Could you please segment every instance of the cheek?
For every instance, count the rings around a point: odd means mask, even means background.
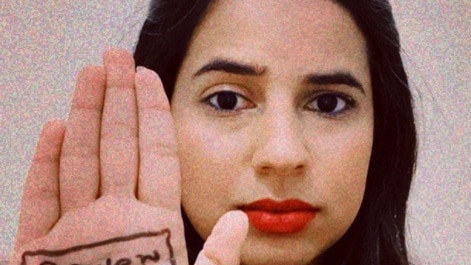
[[[234,184],[238,181],[238,177],[243,169],[243,146],[244,136],[239,142],[237,134],[227,135],[205,123],[204,121],[199,121],[196,119],[180,120],[177,126],[177,136],[179,147],[179,155],[181,168],[182,182],[182,203],[185,210],[194,227],[203,238],[207,237],[220,216],[229,210],[228,206],[234,203],[229,199],[234,191]]]
[[[321,143],[317,143],[316,158],[313,162],[314,166],[313,169],[312,185],[316,191],[320,194],[321,199],[325,204],[325,219],[320,219],[328,225],[324,227],[328,229],[325,233],[337,234],[339,238],[349,227],[355,218],[362,202],[365,189],[372,145],[372,126],[367,126],[371,129],[359,128],[352,128],[336,135],[326,136]]]

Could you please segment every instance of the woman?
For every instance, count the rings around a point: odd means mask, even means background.
[[[135,73],[133,59],[123,51],[111,50],[104,56],[104,67],[88,67],[79,76],[69,121],[50,123],[41,136],[25,189],[19,230],[13,262],[46,264],[103,262],[109,264],[158,261],[185,264],[187,248],[191,264],[209,264],[408,264],[404,239],[404,224],[406,203],[415,160],[415,128],[407,80],[399,53],[399,41],[387,1],[274,1],[269,4],[259,1],[156,1],[152,6],[149,19],[144,25],[135,54],[136,64],[155,70],[159,75],[171,104],[165,100],[159,78],[151,71],[142,67]],[[168,254],[162,247],[149,255],[141,235],[150,231],[167,235]],[[183,220],[179,206],[183,205]]]

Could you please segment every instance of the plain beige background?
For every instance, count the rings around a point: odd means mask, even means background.
[[[422,1],[408,0],[394,0],[392,4],[401,34],[405,60],[416,102],[420,144],[418,166],[410,197],[407,236],[412,261],[418,265],[471,264],[471,197],[470,193],[471,171],[471,92],[469,88],[471,78],[471,2],[466,0],[447,1],[443,0]],[[148,0],[106,1],[93,0],[87,1],[28,1],[0,0],[0,118],[1,126],[0,245],[0,256],[8,256],[15,235],[22,187],[42,124],[51,118],[66,118],[77,72],[83,65],[101,62],[101,53],[109,46],[119,46],[132,50],[146,13]]]

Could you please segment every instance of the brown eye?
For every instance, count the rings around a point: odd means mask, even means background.
[[[237,110],[246,108],[250,107],[250,103],[244,97],[239,94],[232,91],[221,91],[213,94],[208,97],[207,101],[211,106],[217,110],[222,111],[226,111]]]
[[[213,105],[220,109],[230,110],[234,109],[237,105],[238,99],[237,95],[233,92],[227,91],[222,91],[224,92],[220,92],[212,97],[210,101]]]
[[[319,112],[334,115],[339,113],[347,109],[349,106],[351,100],[346,99],[342,96],[333,94],[324,94],[317,97],[312,101],[308,104],[308,108]]]

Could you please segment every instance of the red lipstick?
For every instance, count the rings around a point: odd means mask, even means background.
[[[246,213],[249,219],[249,221],[258,231],[269,233],[295,233],[304,229],[308,224],[315,217],[317,209],[313,206],[303,201],[294,199],[279,202],[269,199],[263,199],[240,207],[240,209]]]

